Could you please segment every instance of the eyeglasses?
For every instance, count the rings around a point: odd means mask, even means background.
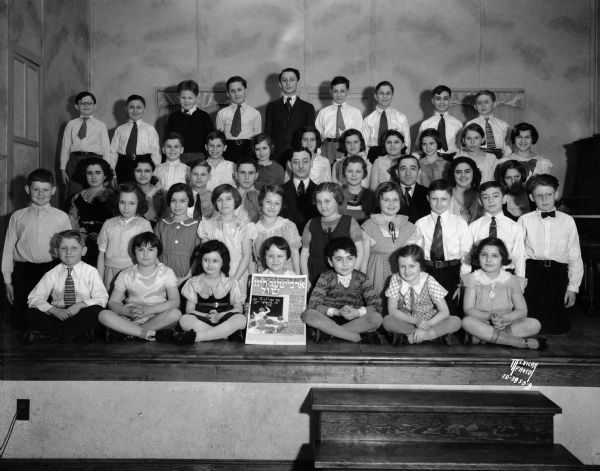
[[[82,101],[78,103],[81,106],[87,107],[88,106],[93,106],[95,103],[92,101],[88,101],[84,102]]]
[[[396,237],[395,227],[394,223],[390,221],[388,225],[388,229],[393,243],[395,243]]]

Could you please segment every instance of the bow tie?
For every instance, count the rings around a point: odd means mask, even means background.
[[[554,218],[556,216],[556,212],[555,210],[551,210],[553,211],[541,212],[541,217],[544,218],[550,217]]]

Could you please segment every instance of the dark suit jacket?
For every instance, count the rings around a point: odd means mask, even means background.
[[[282,152],[289,148],[294,131],[299,128],[306,126],[314,126],[315,122],[315,110],[313,105],[297,97],[292,109],[291,115],[289,121],[283,98],[280,98],[267,104],[265,116],[265,125],[264,132],[272,138],[275,148],[273,159],[279,162],[279,157]]]
[[[285,196],[285,209],[282,211],[281,216],[290,220],[296,224],[296,225],[301,236],[306,222],[310,219],[319,216],[319,214],[312,202],[313,194],[316,188],[316,184],[311,180],[303,196],[299,198],[292,180],[290,180],[282,186]]]
[[[419,219],[429,214],[431,210],[429,203],[427,199],[428,192],[427,188],[417,183],[413,192],[410,207],[402,207],[399,213],[408,216],[411,223],[415,223]]]

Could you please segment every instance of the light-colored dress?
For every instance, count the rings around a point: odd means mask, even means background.
[[[392,221],[394,230],[392,235],[390,222],[380,214],[372,214],[368,220],[363,223],[362,228],[366,239],[370,245],[370,253],[367,268],[367,278],[373,282],[374,288],[378,294],[383,293],[387,281],[393,272],[390,263],[390,257],[393,252],[406,245],[411,244],[416,244],[422,246],[421,234],[415,225],[409,222],[408,217],[403,215],[396,215]]]
[[[264,226],[261,220],[252,224],[255,237],[252,245],[253,259],[259,272],[265,269],[260,258],[260,249],[264,241],[273,236],[279,236],[284,238],[289,243],[291,250],[299,250],[302,244],[296,225],[291,221],[282,217],[278,216],[274,225],[268,228]],[[293,265],[290,257],[286,265],[287,269],[293,271]]]
[[[197,233],[199,238],[203,240],[218,240],[224,243],[228,249],[230,254],[230,267],[229,276],[234,277],[242,258],[242,242],[247,239],[254,241],[257,237],[255,226],[249,222],[245,211],[237,212],[233,220],[229,222],[223,222],[219,213],[211,219],[203,219],[199,224]],[[239,282],[240,289],[245,295],[248,273],[247,268]]]
[[[193,253],[195,248],[200,242],[197,235],[198,225],[198,221],[194,219],[188,219],[185,221],[175,221],[170,218],[162,219],[155,226],[154,231],[161,240],[163,247],[163,251],[159,258],[161,262],[172,269],[178,278],[184,277],[188,272],[191,265]]]
[[[527,170],[527,174],[528,178],[533,175],[544,174],[550,174],[553,166],[552,162],[548,159],[540,155],[536,155],[531,158],[524,158],[514,154],[511,154],[508,159],[518,161],[524,164]],[[535,163],[535,165],[531,164]]]
[[[115,289],[120,290],[126,293],[124,304],[135,304],[145,306],[150,306],[162,303],[168,300],[167,290],[171,288],[177,288],[177,280],[174,272],[168,267],[161,263],[158,263],[156,268],[150,275],[144,275],[140,273],[137,264],[122,270],[118,275],[115,281]],[[135,319],[134,322],[138,324],[143,324],[158,314],[152,314],[141,318]]]
[[[483,156],[479,157],[474,156],[464,152],[463,153],[459,153],[453,158],[464,157],[468,157],[474,161],[481,172],[482,175],[481,184],[486,182],[495,180],[494,175],[495,170],[497,165],[501,163],[506,160],[505,158],[498,160],[494,154],[487,153]]]
[[[499,275],[493,280],[487,277],[484,271],[480,269],[472,273],[460,275],[466,288],[474,288],[476,296],[474,308],[486,312],[505,313],[513,311],[512,293],[518,293],[522,294],[527,280],[516,276],[502,269]]]
[[[229,184],[235,187],[233,175],[235,168],[233,163],[229,161],[223,159],[215,166],[211,166],[210,178],[207,183],[207,189],[212,192],[218,185],[225,184]],[[208,159],[209,164],[212,162]]]

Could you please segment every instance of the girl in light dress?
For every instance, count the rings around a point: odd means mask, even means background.
[[[526,167],[528,171],[528,177],[534,174],[551,174],[550,170],[553,166],[552,162],[548,159],[534,152],[531,148],[538,142],[539,136],[537,129],[531,124],[523,122],[516,125],[511,134],[511,140],[513,144],[513,152],[508,158],[522,162]]]
[[[419,145],[420,152],[416,154],[419,159],[420,170],[416,182],[426,187],[434,180],[446,178],[447,174],[447,170],[450,164],[438,154],[438,150],[442,148],[442,140],[439,132],[435,129],[430,128],[423,131],[420,136],[418,145]]]
[[[507,159],[497,159],[494,154],[484,152],[481,147],[485,145],[485,134],[481,126],[475,123],[471,123],[463,129],[461,137],[462,149],[456,157],[465,156],[473,160],[481,172],[481,183],[494,180],[494,173],[497,165]]]
[[[401,132],[394,130],[389,130],[381,137],[386,151],[386,155],[378,157],[373,164],[371,171],[369,188],[373,191],[375,191],[380,183],[390,181],[391,177],[389,171],[390,169],[395,167],[399,157],[405,153],[406,149],[404,136]]]
[[[366,172],[361,183],[364,188],[369,188],[369,178],[372,165],[367,159],[366,144],[363,136],[360,131],[353,129],[348,129],[343,132],[339,138],[339,145],[338,150],[343,156],[334,162],[332,168],[332,177],[333,181],[345,186],[346,183],[344,171],[344,163],[349,156],[359,156],[364,160],[366,167]]]
[[[268,274],[284,276],[289,275],[296,275],[295,272],[287,268],[291,257],[291,249],[286,239],[279,236],[273,236],[265,240],[262,244],[260,250],[260,258],[263,264],[266,268],[261,274]]]

